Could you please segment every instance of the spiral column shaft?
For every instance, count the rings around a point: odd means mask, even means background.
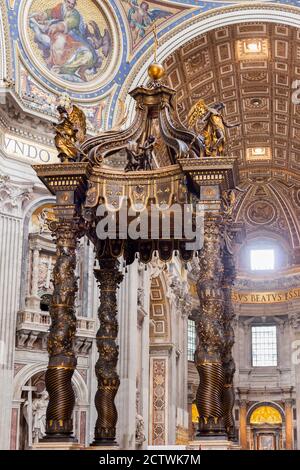
[[[49,363],[45,378],[46,386],[49,396],[49,402],[46,415],[46,435],[45,440],[60,441],[73,440],[72,434],[73,430],[72,415],[75,402],[75,397],[71,381],[77,362],[73,348],[73,342],[76,330],[76,319],[74,309],[75,296],[77,291],[77,280],[75,275],[76,263],[76,252],[78,232],[78,221],[75,217],[72,221],[65,220],[57,222],[52,222],[50,227],[56,242],[56,262],[53,272],[53,279],[54,289],[50,308],[51,324],[48,342]]]
[[[116,427],[118,416],[114,400],[118,390],[120,383],[119,377],[116,370],[117,366],[119,352],[116,342],[118,331],[117,308],[117,290],[123,278],[122,274],[119,270],[119,261],[113,258],[99,259],[100,269],[95,270],[95,275],[100,287],[100,306],[98,312],[100,323],[100,327],[97,333],[97,346],[99,354],[99,358],[96,364],[95,369],[98,382],[98,387],[95,398],[95,405],[97,410],[98,416],[95,428],[95,438],[93,445],[99,446],[116,445]]]
[[[196,398],[196,403],[199,415],[199,425],[198,436],[209,435],[214,436],[225,435],[224,415],[222,398],[225,379],[222,361],[222,354],[224,347],[224,325],[223,321],[224,309],[224,298],[221,284],[223,272],[221,249],[222,234],[218,215],[211,213],[207,213],[205,218],[204,235],[204,244],[200,254],[200,271],[197,288],[200,304],[200,310],[196,320],[196,329],[198,337],[198,345],[195,355],[195,364],[199,374],[200,382]]]

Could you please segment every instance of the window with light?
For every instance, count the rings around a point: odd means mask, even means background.
[[[192,320],[188,320],[188,361],[194,361],[194,355],[196,348],[196,333],[195,322]]]
[[[256,367],[277,366],[277,331],[276,326],[252,326],[252,365]]]
[[[274,250],[275,249],[252,249],[250,252],[250,258],[251,270],[255,271],[262,270],[274,270],[275,261]]]

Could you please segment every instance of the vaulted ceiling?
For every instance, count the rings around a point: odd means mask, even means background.
[[[300,30],[288,26],[258,23],[234,25],[215,30],[194,39],[173,53],[165,62],[169,84],[177,90],[178,110],[181,118],[184,122],[190,108],[201,97],[209,104],[222,100],[226,106],[225,116],[230,123],[242,123],[240,128],[230,129],[229,134],[229,153],[240,157],[240,170],[250,170],[257,166],[263,167],[266,172],[270,167],[297,172],[300,168],[300,106],[292,104],[292,82],[300,78]]]
[[[300,30],[289,26],[267,23],[249,23],[233,25],[211,31],[192,40],[169,56],[165,63],[169,85],[177,91],[177,107],[181,119],[186,125],[186,119],[191,106],[202,97],[208,105],[222,100],[226,106],[224,115],[228,123],[241,123],[240,127],[228,130],[228,153],[239,157],[239,167],[243,186],[249,189],[246,196],[241,195],[237,215],[239,219],[245,222],[248,233],[262,231],[281,234],[295,251],[300,249],[300,105],[295,105],[292,100],[293,89],[291,84],[296,80],[300,80]]]

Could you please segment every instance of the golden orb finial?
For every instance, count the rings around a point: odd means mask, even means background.
[[[165,70],[163,66],[161,64],[157,63],[152,63],[148,68],[148,73],[149,77],[153,80],[160,80],[165,74]]]
[[[148,68],[148,74],[150,78],[151,79],[156,81],[161,79],[165,75],[165,71],[164,67],[160,64],[158,63],[157,58],[157,52],[159,45],[157,30],[157,28],[155,22],[153,26],[154,42],[154,61]]]

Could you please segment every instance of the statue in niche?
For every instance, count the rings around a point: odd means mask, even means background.
[[[136,443],[139,447],[140,446],[146,441],[145,433],[145,426],[144,419],[141,415],[137,413],[136,416],[136,437],[135,435]]]
[[[137,447],[141,447],[146,440],[145,433],[145,425],[143,416],[139,413],[138,409],[139,411],[140,393],[138,389],[136,391],[136,430],[135,437],[136,445]]]
[[[46,390],[44,390],[39,398],[35,398],[32,403],[33,421],[33,442],[37,442],[45,436],[46,428],[46,412],[48,404],[49,398],[48,394]]]
[[[211,106],[206,105],[203,99],[200,99],[191,109],[188,116],[188,123],[190,128],[193,128],[196,133],[204,137],[205,152],[205,156],[210,156],[215,157],[224,155],[226,140],[226,133],[225,128],[234,128],[240,126],[240,123],[234,124],[228,124],[223,117],[222,113],[225,108],[225,104],[221,102],[216,103]],[[202,124],[202,129],[200,133],[198,124]]]
[[[30,411],[29,401],[25,402],[24,407],[23,413],[28,426],[30,425],[28,414],[31,412],[32,414],[32,442],[37,443],[45,436],[46,430],[46,412],[48,404],[49,398],[48,394],[46,390],[40,393],[38,398],[33,399]]]
[[[46,207],[37,215],[39,226],[39,232],[40,234],[45,233],[50,233],[49,223],[56,220],[54,213],[53,208]]]
[[[67,94],[64,94],[61,98],[60,102],[57,108],[60,117],[59,122],[54,124],[54,128],[56,132],[55,139],[55,144],[58,151],[59,152],[58,157],[62,162],[78,162],[84,160],[87,156],[80,150],[80,144],[82,144],[85,139],[86,133],[86,118],[84,112],[76,106],[71,104],[71,100]]]
[[[125,172],[134,171],[143,171],[152,170],[153,166],[153,155],[154,147],[156,140],[154,136],[150,135],[142,146],[139,146],[136,142],[130,141],[128,146],[126,148],[127,159],[127,163],[124,170]]]

